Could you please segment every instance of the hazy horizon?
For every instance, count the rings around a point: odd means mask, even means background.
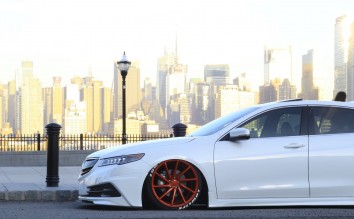
[[[15,78],[15,70],[20,68],[21,60],[31,60],[34,64],[34,74],[42,80],[43,86],[52,85],[52,77],[61,76],[64,84],[74,76],[85,77],[91,68],[93,77],[104,82],[109,87],[113,79],[113,62],[119,60],[125,50],[129,61],[140,61],[141,81],[148,76],[155,82],[157,61],[164,53],[164,48],[175,49],[176,33],[178,37],[178,54],[180,62],[188,65],[189,77],[203,77],[203,67],[207,64],[229,64],[232,78],[244,72],[251,78],[253,86],[259,86],[263,81],[263,63],[264,47],[269,44],[279,43],[293,46],[293,72],[296,76],[294,83],[298,85],[301,77],[301,57],[311,49],[317,49],[321,55],[323,76],[333,79],[334,33],[335,19],[354,9],[354,1],[339,0],[335,1],[305,0],[262,0],[238,1],[226,0],[212,1],[193,0],[165,1],[161,0],[143,1],[136,0],[124,1],[91,0],[87,1],[79,0],[51,1],[39,0],[5,0],[0,3],[0,27],[2,35],[0,42],[0,83],[5,83]]]

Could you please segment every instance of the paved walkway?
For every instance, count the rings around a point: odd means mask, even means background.
[[[74,166],[70,167],[64,166],[59,167],[59,187],[46,187],[46,177],[47,167],[43,166],[37,166],[35,167],[0,167],[0,200],[17,200],[40,201],[65,201],[76,200],[78,196],[78,177],[82,166]]]

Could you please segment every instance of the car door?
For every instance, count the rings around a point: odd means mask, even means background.
[[[296,107],[291,107],[272,110],[264,113],[246,122],[240,126],[249,129],[251,133],[250,139],[234,141],[227,140],[227,135],[215,144],[214,157],[215,175],[218,198],[223,199],[248,198],[278,198],[301,197],[309,197],[308,168],[308,137],[306,127],[306,119],[302,115],[306,108]]]
[[[343,197],[354,196],[354,110],[352,109],[335,107],[312,107],[310,113],[310,129],[309,142],[310,146],[309,151],[309,165],[310,187],[310,197]]]

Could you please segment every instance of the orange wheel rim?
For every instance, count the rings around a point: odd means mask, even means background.
[[[157,201],[166,206],[171,207],[181,207],[187,205],[193,201],[198,193],[199,183],[198,175],[196,170],[192,165],[185,161],[179,160],[169,160],[161,163],[156,167],[152,175],[152,182],[151,187],[154,195]]]

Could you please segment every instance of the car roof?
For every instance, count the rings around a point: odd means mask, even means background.
[[[279,106],[302,106],[306,105],[313,106],[330,106],[347,107],[354,108],[354,101],[347,102],[335,101],[324,101],[314,100],[310,100],[292,99],[294,100],[289,100],[276,102],[272,102],[258,105],[261,107],[271,108]]]

